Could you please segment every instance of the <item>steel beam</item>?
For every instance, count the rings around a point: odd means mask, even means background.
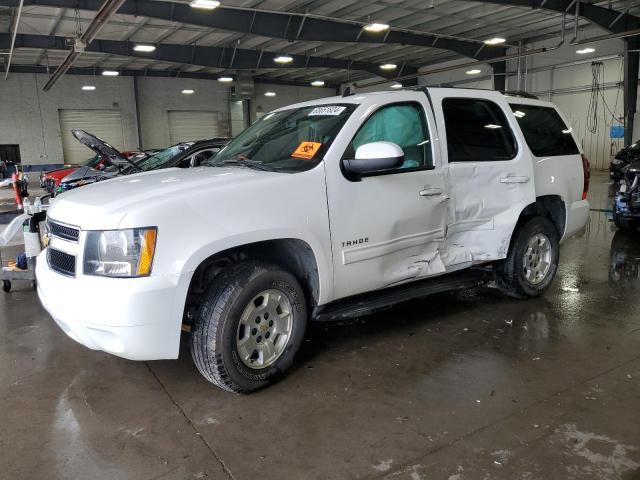
[[[502,46],[487,46],[478,52],[479,42],[430,34],[391,29],[384,35],[364,31],[361,24],[353,22],[322,18],[291,12],[274,12],[247,8],[219,7],[205,14],[190,7],[188,3],[151,0],[126,0],[117,13],[126,14],[222,30],[246,33],[291,41],[342,42],[372,44],[394,44],[433,47],[436,41],[435,48],[452,51],[464,56],[481,60],[504,55],[506,49]],[[26,6],[44,6],[60,8],[76,8],[93,11],[99,9],[102,0],[23,0]],[[0,0],[0,6],[15,6],[19,0]]]
[[[578,6],[578,15],[583,18],[613,33],[618,33],[640,28],[640,18],[631,14],[581,1]],[[482,3],[490,3],[548,10],[560,13],[574,13],[573,11],[569,12],[576,4],[576,0],[487,0]]]
[[[625,125],[625,144],[628,145],[633,142],[633,133],[637,101],[639,69],[639,54],[637,50],[640,46],[640,40],[636,38],[625,40],[624,63],[624,78],[623,91],[624,103]]]
[[[278,53],[245,49],[227,49],[222,47],[170,44],[158,44],[154,52],[150,53],[135,52],[135,42],[115,40],[95,40],[85,47],[85,51],[150,60],[224,69],[249,70],[264,68],[320,68],[361,70],[389,79],[395,76],[395,72],[386,72],[380,69],[378,64],[323,57],[296,55],[292,55],[293,61],[287,64],[280,64],[273,62]],[[27,48],[69,51],[68,39],[64,37],[27,34],[17,34],[15,41],[15,48]],[[9,47],[11,39],[7,33],[0,33],[0,49]],[[417,67],[405,66],[404,70],[407,74],[417,72]]]

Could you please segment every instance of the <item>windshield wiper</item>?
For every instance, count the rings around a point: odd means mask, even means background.
[[[230,166],[243,166],[245,167],[263,171],[274,171],[273,167],[266,165],[261,162],[252,160],[245,160],[228,159],[209,164],[214,167]]]

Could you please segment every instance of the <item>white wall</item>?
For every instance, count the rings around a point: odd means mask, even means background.
[[[49,76],[42,74],[13,74],[5,81],[0,80],[0,144],[19,144],[23,165],[46,166],[59,165],[64,162],[58,110],[63,109],[116,109],[122,112],[124,135],[124,149],[133,150],[138,148],[137,114],[140,119],[143,148],[161,148],[169,145],[168,110],[201,110],[218,112],[222,134],[230,135],[230,86],[213,80],[141,77],[137,78],[139,111],[136,107],[133,77],[113,77],[64,75],[49,92],[41,91]],[[328,88],[300,87],[277,85],[256,84],[254,98],[251,102],[253,121],[257,112],[266,112],[290,104],[335,95],[335,90]],[[97,90],[90,92],[81,91],[81,87],[87,84],[95,85]],[[182,89],[192,89],[196,91],[191,95],[181,94]],[[276,97],[264,97],[266,91],[276,91]]]
[[[6,81],[0,80],[0,144],[19,144],[23,164],[63,164],[62,145],[58,109],[117,109],[121,111],[124,127],[125,149],[137,148],[136,115],[132,79],[124,77],[110,78],[66,75],[48,92],[41,91],[49,76],[37,74],[11,74]],[[94,92],[85,92],[80,89],[85,83],[97,86]]]
[[[144,148],[162,148],[168,146],[169,136],[168,111],[179,110],[213,111],[218,112],[221,129],[221,133],[226,136],[230,134],[229,123],[229,98],[230,90],[229,86],[213,80],[209,80],[182,78],[149,78],[139,77],[137,80],[139,101],[142,139]],[[180,92],[184,89],[193,89],[194,93],[190,95],[185,95]]]
[[[255,84],[255,93],[251,105],[251,120],[254,121],[259,115],[291,104],[327,97],[333,96],[337,93],[331,88],[307,87],[263,84]],[[272,92],[276,93],[276,97],[267,97],[263,94],[267,92]]]

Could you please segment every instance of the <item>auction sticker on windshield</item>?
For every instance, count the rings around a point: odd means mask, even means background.
[[[346,108],[345,106],[324,106],[320,107],[315,107],[307,116],[320,116],[324,115],[333,116],[337,116],[341,114]]]
[[[302,142],[291,155],[291,157],[304,159],[308,160],[312,159],[317,152],[320,148],[322,144],[318,142]]]

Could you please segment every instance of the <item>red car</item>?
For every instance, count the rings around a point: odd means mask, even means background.
[[[106,165],[103,158],[102,159],[98,154],[80,165],[76,166],[66,167],[54,170],[41,172],[40,177],[40,187],[46,190],[48,193],[53,194],[59,186],[62,179],[79,168],[79,167],[88,166],[97,170],[102,170]],[[129,158],[139,154],[139,152],[131,151],[123,151],[122,154]]]

